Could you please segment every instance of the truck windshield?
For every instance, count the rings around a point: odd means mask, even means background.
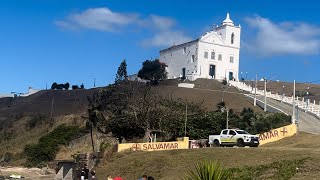
[[[239,134],[250,134],[248,132],[241,130],[237,130],[235,131]]]

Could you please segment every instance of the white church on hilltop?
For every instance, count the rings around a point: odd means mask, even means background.
[[[214,27],[214,30],[208,32],[200,38],[192,41],[177,45],[174,45],[166,49],[160,51],[160,61],[167,64],[168,79],[185,78],[193,81],[199,78],[215,79],[222,80],[222,79],[238,81],[239,67],[240,36],[241,32],[241,26],[235,26],[228,13],[225,19],[220,26]]]

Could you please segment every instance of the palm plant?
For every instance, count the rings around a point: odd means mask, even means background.
[[[215,162],[205,160],[202,162],[200,162],[195,165],[195,170],[189,168],[189,173],[185,174],[185,176],[181,179],[184,180],[226,180],[230,178],[231,177],[231,173],[228,169],[224,169],[220,164],[218,161],[213,161]]]

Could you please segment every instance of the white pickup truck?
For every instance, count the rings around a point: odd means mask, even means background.
[[[225,129],[221,131],[220,135],[209,135],[209,143],[211,147],[228,146],[232,146],[245,147],[243,146],[258,147],[259,145],[259,137],[255,135],[251,135],[247,132],[243,130],[235,129]]]

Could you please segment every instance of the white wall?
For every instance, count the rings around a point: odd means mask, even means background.
[[[197,45],[197,41],[191,41],[193,42],[183,44],[178,46],[171,49],[164,50],[160,52],[160,61],[165,63],[168,65],[167,69],[168,75],[168,79],[177,78],[181,75],[182,75],[182,68],[186,68],[186,76],[188,76],[188,78],[191,78],[192,72],[197,74]],[[195,61],[193,63],[191,59],[192,55],[196,56],[195,57]],[[184,48],[185,46],[186,48],[186,53],[183,52]]]
[[[238,80],[239,66],[239,48],[233,47],[227,46],[229,45],[218,44],[209,41],[210,38],[209,38],[205,40],[200,39],[199,44],[198,56],[199,64],[199,69],[201,66],[201,75],[198,77],[205,78],[211,78],[209,75],[209,68],[210,64],[215,65],[215,79],[222,79],[226,78],[229,79],[229,72],[233,72],[233,75],[236,80]],[[211,52],[215,51],[215,58],[213,61],[211,58]],[[208,52],[208,59],[204,59],[204,51]],[[222,61],[218,60],[218,57],[220,53],[222,56]],[[233,63],[230,63],[230,56],[234,57]]]
[[[187,79],[194,80],[198,78],[212,78],[209,74],[210,65],[215,65],[215,79],[225,79],[229,80],[229,72],[233,72],[233,76],[238,82],[239,78],[239,60],[240,44],[241,26],[234,26],[232,22],[232,24],[227,24],[217,27],[212,31],[208,32],[198,40],[183,44],[160,51],[160,61],[166,63],[168,66],[167,70],[169,79],[178,78],[182,72],[182,68],[186,68]],[[211,53],[213,50],[215,53],[215,58],[213,61],[211,58]],[[231,41],[231,36],[232,32],[234,35],[234,40],[232,45]],[[208,57],[206,60],[204,57],[204,52],[208,52]],[[195,60],[193,63],[191,60],[191,55],[195,55]],[[222,56],[222,60],[217,60],[220,53]],[[233,56],[233,63],[230,63],[230,56]],[[187,47],[185,55],[183,52],[184,47]]]

